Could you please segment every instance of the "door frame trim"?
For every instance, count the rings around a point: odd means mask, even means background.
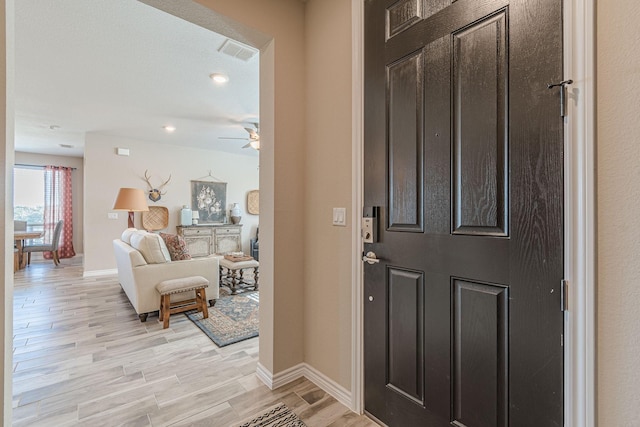
[[[569,309],[565,314],[564,425],[595,427],[595,267],[596,259],[595,208],[595,0],[563,0],[564,20],[564,44],[563,57],[565,77],[575,80],[569,91],[569,113],[565,123],[564,226],[564,265],[565,279],[569,280]],[[352,343],[351,410],[362,415],[364,410],[363,315],[364,287],[361,257],[363,244],[360,233],[363,202],[364,107],[363,103],[364,89],[364,0],[352,0],[352,222],[354,226],[352,232],[353,265],[352,272]]]
[[[596,212],[595,159],[595,0],[564,0],[564,74],[575,81],[569,92],[570,101],[565,126],[565,194],[564,198],[565,210],[565,279],[569,280],[569,309],[565,314],[565,369],[564,382],[565,404],[565,426],[595,427],[595,293],[596,249],[595,216]]]
[[[364,388],[363,329],[364,325],[363,312],[364,291],[362,255],[363,251],[363,244],[361,236],[363,204],[363,167],[364,145],[364,0],[351,0],[352,28],[352,199],[352,255],[352,332],[351,395],[351,402],[350,409],[358,414],[362,414],[364,410]]]

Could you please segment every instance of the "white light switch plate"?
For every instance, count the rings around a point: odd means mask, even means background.
[[[346,208],[333,208],[333,225],[338,226],[346,226]]]
[[[118,213],[116,212],[111,212],[109,213],[108,214],[108,219],[117,220],[118,218]]]

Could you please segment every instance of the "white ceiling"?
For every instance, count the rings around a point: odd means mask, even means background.
[[[259,63],[258,54],[246,62],[217,51],[227,38],[134,0],[20,0],[15,2],[15,146],[17,151],[62,155],[82,156],[85,133],[92,132],[153,142],[227,151],[256,156],[256,150],[240,148],[248,141],[218,139],[222,137],[246,138],[248,134],[243,127],[249,123],[258,121],[259,103]],[[214,84],[208,76],[212,73],[225,73],[231,80],[223,86]],[[164,125],[174,125],[178,130],[170,134],[163,130]],[[59,144],[69,144],[74,148],[61,148]],[[60,128],[51,130],[52,124]]]

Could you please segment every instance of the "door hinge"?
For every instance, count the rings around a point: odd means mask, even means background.
[[[565,279],[564,278],[561,282],[561,311],[566,312],[564,311],[568,311],[568,301],[569,285],[569,281]]]

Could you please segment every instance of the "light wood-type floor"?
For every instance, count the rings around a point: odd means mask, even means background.
[[[83,278],[79,259],[63,260],[58,268],[52,262],[36,263],[15,274],[14,298],[13,411],[14,426],[63,426],[72,425],[101,426],[229,426],[279,402],[285,402],[309,427],[332,426],[377,426],[370,419],[353,413],[308,380],[300,379],[275,391],[270,390],[255,376],[258,354],[258,338],[219,348],[182,314],[172,315],[169,329],[163,330],[156,315],[141,324],[114,276]]]

